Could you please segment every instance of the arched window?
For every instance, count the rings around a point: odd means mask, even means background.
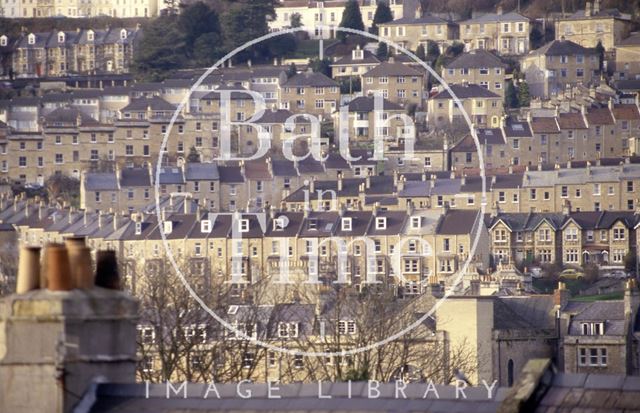
[[[120,37],[123,41],[124,40],[127,38],[127,31],[126,29],[122,29],[120,33]]]
[[[35,42],[36,39],[34,34],[29,34],[28,37],[28,44],[32,45],[36,43]]]
[[[59,32],[58,35],[58,42],[60,43],[64,43],[65,41],[65,36],[64,32]]]
[[[0,37],[0,46],[4,47],[7,46],[8,42],[8,40],[7,36],[4,35]]]
[[[512,359],[508,359],[507,370],[507,383],[508,387],[509,387],[513,386],[514,380],[514,363]]]

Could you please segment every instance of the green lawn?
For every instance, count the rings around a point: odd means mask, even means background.
[[[287,55],[286,57],[291,58],[311,58],[318,57],[319,53],[319,40],[304,40],[298,41],[297,49],[292,53]],[[326,47],[326,40],[325,45]]]
[[[579,295],[580,291],[584,290],[591,285],[587,282],[575,280],[565,280],[566,287],[571,291],[572,298],[571,299],[575,301],[588,302],[603,300],[615,300],[623,298],[623,292],[616,292],[584,296]],[[540,279],[533,279],[532,283],[534,287],[543,293],[552,293],[557,287],[557,282],[546,278],[542,278]]]
[[[554,291],[557,287],[557,281],[552,280],[547,278],[541,278],[539,279],[533,279],[532,283],[534,287],[542,292],[550,293]],[[564,280],[565,285],[571,292],[573,296],[577,296],[579,292],[589,286],[589,284],[581,280]]]
[[[573,301],[586,302],[600,301],[609,300],[619,300],[624,298],[623,292],[614,292],[612,293],[603,294],[597,295],[583,296],[579,296],[572,298]]]

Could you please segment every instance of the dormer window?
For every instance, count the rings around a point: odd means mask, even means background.
[[[128,35],[126,29],[122,29],[120,32],[120,39],[122,40],[126,40]]]
[[[357,49],[353,50],[353,60],[362,60],[364,51],[361,49]]]
[[[163,231],[165,235],[171,234],[172,232],[172,221],[166,221],[164,222],[163,223]]]
[[[275,218],[273,221],[273,230],[276,231],[283,231],[286,226],[286,217],[282,216],[281,217]]]
[[[294,338],[298,337],[299,330],[298,323],[292,322],[280,322],[278,325],[278,337],[283,338]]]
[[[376,230],[382,230],[386,229],[387,225],[387,221],[386,217],[377,217],[375,223],[376,227]]]
[[[201,223],[201,232],[204,233],[210,233],[212,228],[212,224],[210,220],[202,220]]]
[[[341,223],[341,227],[342,231],[351,231],[352,229],[352,218],[342,218]]]
[[[240,233],[245,233],[249,231],[249,220],[247,219],[241,219],[239,222]]]
[[[4,35],[0,37],[0,46],[5,47],[6,47],[8,43],[8,39],[7,36]]]
[[[338,331],[339,335],[354,335],[356,332],[356,325],[355,321],[351,320],[340,320],[338,323]]]
[[[421,224],[421,217],[417,216],[413,216],[415,217],[411,217],[411,222],[410,220],[411,229],[419,229]]]
[[[29,45],[31,45],[35,44],[36,38],[34,34],[29,34],[27,40]]]
[[[604,335],[604,322],[584,322],[580,324],[580,330],[582,335]]]
[[[58,43],[64,43],[65,41],[65,36],[64,32],[59,32],[58,35]]]
[[[90,30],[89,32],[88,30],[87,36],[87,40],[90,41],[94,41],[94,32]]]
[[[311,230],[317,230],[317,219],[313,218],[308,220],[308,229]]]
[[[135,225],[135,235],[141,235],[142,231],[142,223],[140,222],[136,222]]]

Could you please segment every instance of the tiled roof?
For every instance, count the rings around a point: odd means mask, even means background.
[[[620,120],[640,120],[640,113],[637,106],[634,104],[615,104],[612,111],[615,119]]]
[[[590,125],[611,125],[615,123],[610,109],[607,107],[605,108],[593,108],[589,110],[586,115],[587,120]]]
[[[585,122],[582,114],[574,112],[572,113],[560,113],[557,119],[558,124],[560,129],[564,130],[571,129],[587,129],[587,126]]]
[[[556,121],[555,117],[538,117],[531,120],[531,128],[534,133],[559,133],[560,130]]]

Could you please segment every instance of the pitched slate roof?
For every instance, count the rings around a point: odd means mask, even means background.
[[[148,169],[144,168],[126,168],[121,170],[121,174],[120,183],[122,187],[147,187],[151,186],[151,178]]]
[[[414,16],[404,16],[401,18],[388,22],[384,23],[380,23],[379,26],[390,25],[395,25],[399,24],[406,25],[414,25],[437,24],[445,24],[449,22],[436,16],[429,14],[423,14],[422,16],[417,18]]]
[[[220,99],[221,95],[220,91],[231,91],[230,98],[236,100],[251,100],[253,99],[250,93],[247,92],[247,89],[242,86],[238,85],[225,85],[227,84],[218,86],[215,90],[208,93],[204,95],[201,99],[206,100],[216,100]]]
[[[337,87],[338,83],[332,79],[321,73],[317,72],[312,72],[306,71],[295,75],[286,80],[282,85],[284,87]]]
[[[219,180],[219,176],[218,165],[215,163],[187,163],[185,167],[185,179],[188,181],[206,181]]]
[[[91,191],[102,191],[104,190],[115,191],[119,190],[117,179],[115,173],[109,172],[96,172],[94,173],[90,172],[86,174],[85,183],[85,189]]]
[[[477,84],[451,84],[448,86],[458,99],[475,98],[499,98],[499,95]],[[431,98],[434,99],[453,99],[448,89],[444,89]]]
[[[507,66],[497,55],[485,50],[475,50],[473,51],[467,52],[460,55],[444,67],[447,69],[476,68],[494,68],[498,67],[502,68],[506,68]]]
[[[517,21],[529,21],[529,18],[515,12],[511,12],[502,14],[494,13],[487,13],[475,18],[470,19],[459,23],[461,25],[472,23],[504,22]]]
[[[363,59],[354,59],[352,53],[344,56],[330,65],[332,66],[349,65],[349,66],[361,64],[359,65],[374,65],[380,63],[380,61],[375,54],[367,50],[363,50]]]
[[[121,112],[125,112],[136,111],[134,112],[146,111],[149,109],[153,111],[176,111],[176,106],[157,96],[154,96],[150,98],[145,97],[132,99],[128,105],[121,109]]]
[[[218,170],[221,183],[227,183],[231,184],[244,183],[245,181],[244,177],[241,170],[240,166],[235,166],[229,165],[231,166],[218,166]]]
[[[479,215],[479,211],[471,210],[457,210],[449,210],[442,216],[437,228],[437,234],[450,235],[470,234]]]
[[[372,96],[360,96],[352,100],[348,105],[348,112],[372,112],[374,109],[375,98]],[[393,110],[402,111],[403,107],[393,102],[388,101],[387,99],[382,99],[382,110]]]
[[[71,107],[63,107],[54,110],[44,117],[47,124],[52,124],[55,126],[56,123],[72,124],[75,125],[80,120],[81,125],[96,125],[99,123],[95,119],[81,111],[75,108]]]
[[[507,118],[505,123],[504,130],[507,137],[532,137],[531,129],[527,121],[519,121],[515,119],[511,118]]]
[[[478,128],[476,132],[480,145],[497,145],[506,144],[504,136],[500,128]],[[454,152],[461,152],[478,151],[472,135],[468,134],[450,149]]]
[[[382,62],[377,66],[367,72],[362,76],[367,77],[395,76],[421,76],[424,74],[419,71],[409,66],[402,63],[396,62]]]
[[[272,167],[272,171],[274,176],[281,176],[288,177],[299,176],[295,166],[294,162],[286,159],[272,159],[271,161]]]
[[[595,54],[598,52],[593,48],[587,48],[569,40],[555,40],[531,52],[530,55],[560,56],[565,55],[569,55],[570,56],[578,54],[587,55]]]
[[[596,13],[591,12],[590,16],[585,16],[585,9],[577,10],[574,14],[564,19],[573,20],[577,20],[597,18],[617,18],[622,19],[629,20],[630,16],[627,14],[621,13],[617,8],[612,8],[610,9],[600,9],[600,11]]]

